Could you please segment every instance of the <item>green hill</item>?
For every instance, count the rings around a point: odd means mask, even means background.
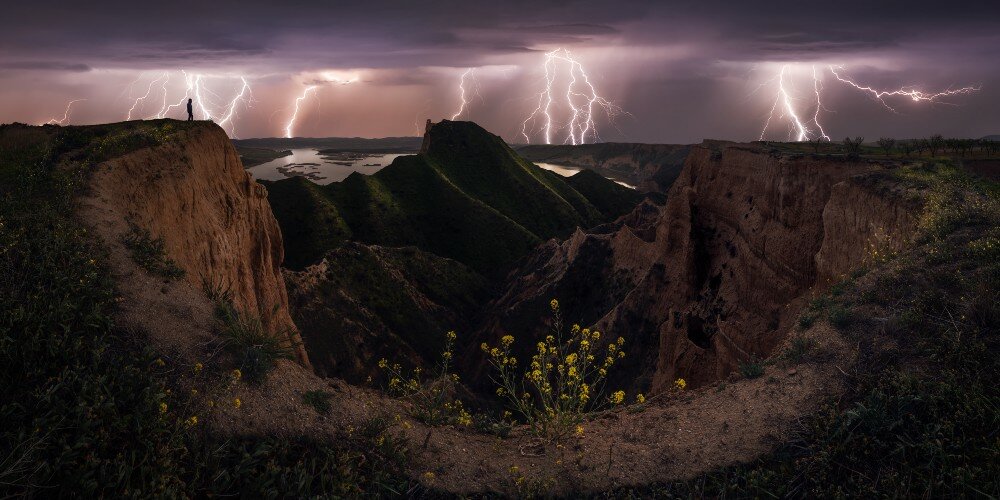
[[[319,186],[300,178],[264,183],[269,189],[269,198],[286,240],[286,265],[297,270],[319,260],[323,254],[349,241],[395,247],[411,246],[461,262],[486,277],[499,278],[512,263],[544,239],[569,235],[576,227],[589,227],[606,222],[630,210],[640,200],[640,195],[598,175],[587,174],[574,182],[542,169],[518,156],[503,140],[471,122],[442,121],[429,130],[421,154],[401,157],[374,175],[353,174],[342,182]]]

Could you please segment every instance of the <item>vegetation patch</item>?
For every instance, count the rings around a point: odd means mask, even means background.
[[[166,278],[175,279],[183,277],[185,273],[183,269],[179,268],[176,263],[167,257],[162,238],[152,237],[149,231],[130,222],[128,232],[122,236],[122,243],[130,250],[132,259],[149,273]]]
[[[314,408],[319,414],[328,414],[332,407],[331,402],[332,394],[326,391],[320,390],[310,390],[303,393],[302,399],[304,403]]]

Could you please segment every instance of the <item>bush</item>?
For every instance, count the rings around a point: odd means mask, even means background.
[[[428,379],[422,377],[423,370],[417,367],[408,375],[404,374],[401,365],[397,363],[390,364],[387,360],[383,359],[378,362],[379,368],[386,371],[388,376],[388,389],[390,393],[407,399],[412,405],[412,416],[431,425],[454,424],[467,426],[472,424],[471,415],[465,410],[461,401],[454,397],[458,376],[450,372],[455,340],[457,336],[455,332],[447,332],[445,340],[445,346],[441,356],[442,360],[438,366],[435,375]]]
[[[754,356],[739,365],[739,371],[742,376],[747,379],[753,379],[761,377],[765,371],[764,363],[758,358]]]
[[[311,390],[305,392],[302,397],[303,403],[313,407],[319,414],[328,414],[332,407],[330,401],[332,397],[331,393],[321,390]]]
[[[853,319],[851,311],[842,305],[836,305],[832,307],[831,306],[828,317],[829,321],[833,326],[839,330],[842,330],[848,327],[851,323]]]
[[[249,381],[259,384],[265,380],[267,375],[279,359],[294,359],[294,351],[288,346],[280,333],[272,334],[265,329],[259,315],[240,312],[230,304],[223,304],[218,308],[221,314],[223,345],[235,358],[236,364]]]
[[[558,302],[554,298],[550,303],[553,315],[552,333],[537,345],[537,353],[533,355],[529,367],[519,371],[517,359],[510,352],[515,339],[509,335],[503,337],[499,346],[491,347],[484,342],[481,347],[489,356],[490,362],[498,372],[498,378],[491,378],[497,386],[497,394],[508,401],[512,409],[526,421],[537,435],[552,441],[559,440],[573,433],[580,434],[583,430],[581,425],[587,412],[610,405],[617,405],[624,402],[624,391],[617,391],[606,398],[602,397],[602,388],[609,371],[626,354],[621,349],[625,340],[621,337],[608,344],[603,359],[597,360],[600,332],[583,329],[578,325],[572,325],[564,341],[563,324]]]

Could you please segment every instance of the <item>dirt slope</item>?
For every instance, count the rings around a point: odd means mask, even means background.
[[[196,128],[178,131],[178,136],[161,145],[136,151],[98,166],[92,177],[89,194],[82,202],[82,215],[112,247],[121,246],[120,239],[133,224],[164,240],[166,255],[185,271],[184,280],[196,290],[208,286],[231,293],[234,305],[241,310],[258,314],[267,328],[297,346],[297,359],[308,366],[308,360],[289,312],[284,280],[280,270],[283,254],[281,232],[267,202],[266,192],[243,168],[232,143],[221,128],[207,124]],[[128,287],[136,294],[159,294],[161,289],[151,281]]]

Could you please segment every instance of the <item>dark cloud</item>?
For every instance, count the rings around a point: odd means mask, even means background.
[[[841,62],[852,64],[852,74],[869,81],[910,83],[936,88],[972,83],[984,85],[973,101],[977,114],[969,118],[967,128],[999,128],[1000,94],[991,89],[1000,78],[1000,0],[840,0],[836,2],[685,0],[439,0],[431,3],[408,0],[288,0],[284,1],[180,0],[158,3],[130,0],[106,0],[85,5],[63,0],[8,1],[0,18],[0,65],[6,82],[23,73],[26,88],[39,91],[41,76],[32,80],[31,72],[80,73],[95,68],[138,72],[173,68],[230,70],[265,76],[277,99],[298,84],[333,85],[319,77],[303,77],[324,69],[371,69],[365,81],[383,92],[369,105],[405,106],[415,87],[432,87],[434,106],[446,107],[454,98],[454,69],[492,65],[533,69],[541,52],[564,46],[578,53],[603,50],[595,72],[602,89],[610,89],[638,117],[622,125],[626,133],[621,139],[669,141],[677,137],[712,136],[714,131],[738,135],[755,126],[761,112],[748,105],[745,84],[770,62]],[[516,129],[520,123],[511,108],[534,91],[514,76],[495,84],[497,108],[483,107],[481,119]],[[896,122],[902,131],[921,126],[917,118],[885,117],[877,107],[859,119],[884,127]],[[919,118],[961,128],[960,109],[921,109],[921,113],[951,113],[950,121],[920,113]],[[82,82],[53,83],[53,95],[72,97],[84,91]],[[422,112],[426,96],[420,96],[407,115]],[[0,92],[0,106],[5,91],[12,95],[23,90],[6,85]],[[844,109],[830,120],[856,119]],[[862,98],[855,114],[872,107]],[[376,119],[390,123],[393,117],[379,115]],[[0,108],[0,119],[13,113]],[[260,128],[270,123],[266,112]],[[393,86],[404,90],[390,96]],[[527,81],[538,77],[524,72]]]
[[[86,72],[91,70],[92,68],[86,64],[57,61],[14,61],[12,62],[4,62],[0,63],[0,69],[11,70],[40,71]]]

